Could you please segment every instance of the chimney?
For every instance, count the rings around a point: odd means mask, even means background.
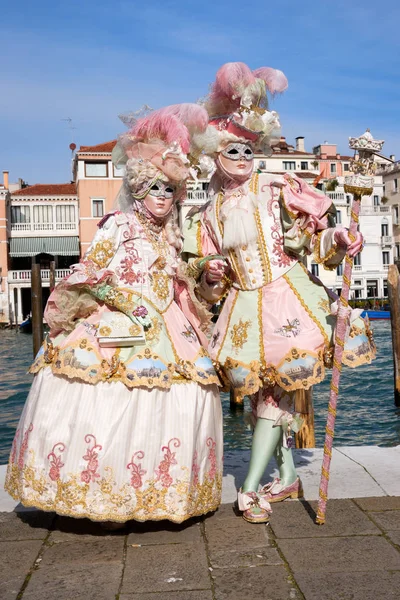
[[[296,151],[303,152],[305,152],[304,139],[303,135],[302,136],[296,137]]]
[[[9,189],[9,171],[3,171],[3,184],[5,189]]]
[[[395,161],[395,155],[393,154],[391,155],[390,156],[390,161],[391,159],[394,163]]]

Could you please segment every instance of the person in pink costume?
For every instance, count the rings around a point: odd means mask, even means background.
[[[267,522],[271,510],[270,503],[302,495],[301,483],[296,473],[291,450],[292,434],[302,425],[295,406],[295,390],[306,390],[323,380],[333,355],[333,335],[338,307],[337,297],[304,267],[303,260],[309,254],[325,268],[336,269],[348,250],[352,257],[360,251],[362,244],[361,234],[351,243],[346,229],[334,224],[335,209],[330,199],[294,175],[253,172],[255,150],[268,156],[279,127],[278,114],[268,109],[267,93],[283,92],[287,87],[287,79],[281,71],[265,67],[252,71],[243,63],[228,63],[220,68],[205,104],[210,120],[208,129],[193,139],[198,154],[205,154],[214,159],[216,169],[209,186],[210,200],[206,205],[188,215],[184,229],[184,249],[197,278],[197,295],[208,306],[226,297],[209,343],[209,352],[238,398],[250,395],[254,432],[249,470],[238,496],[238,503],[245,519],[251,522]],[[343,361],[350,366],[369,363],[375,352],[368,326],[354,310],[348,317],[348,335]],[[262,476],[272,456],[276,457],[280,473],[278,478],[259,489]],[[223,258],[201,263],[203,256],[219,255]]]
[[[185,182],[189,174],[188,155],[193,132],[199,132],[207,126],[208,116],[204,109],[196,105],[175,105],[148,114],[131,123],[131,129],[121,137],[113,153],[115,164],[125,164],[126,171],[116,210],[102,219],[92,244],[79,264],[73,266],[72,273],[58,285],[49,299],[44,315],[51,331],[30,370],[35,377],[14,438],[5,485],[7,491],[24,505],[78,518],[84,517],[112,525],[134,519],[140,521],[167,519],[177,522],[215,510],[220,505],[222,480],[222,418],[217,377],[208,353],[201,345],[194,329],[175,301],[175,290],[182,246],[181,234],[177,225],[177,203],[185,194]]]

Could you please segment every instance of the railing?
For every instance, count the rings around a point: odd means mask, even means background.
[[[25,282],[30,282],[31,278],[31,270],[14,270],[8,272],[8,283]],[[55,276],[56,280],[60,280],[67,276],[71,273],[71,269],[57,269],[55,272]],[[41,275],[42,281],[50,281],[50,269],[45,269],[41,271]]]
[[[354,265],[353,268],[354,271],[361,271],[362,269],[362,265]]]
[[[361,205],[360,211],[360,215],[367,215],[384,214],[388,214],[392,211],[390,206],[363,206]],[[350,215],[351,209],[352,208],[348,207],[347,214]]]
[[[65,222],[61,223],[57,222],[52,222],[50,223],[11,223],[11,231],[53,231],[74,230],[78,229],[78,222]]]
[[[346,195],[342,192],[326,192],[326,194],[332,201],[347,204]]]
[[[187,199],[189,200],[206,202],[208,198],[207,197],[207,192],[204,190],[189,190],[187,193]]]
[[[384,270],[388,270],[389,268],[389,264],[384,264],[383,267]]]

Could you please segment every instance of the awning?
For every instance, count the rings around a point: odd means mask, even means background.
[[[43,237],[11,238],[10,241],[10,257],[31,257],[43,253],[60,256],[80,256],[79,239],[80,238],[71,236],[72,237]]]

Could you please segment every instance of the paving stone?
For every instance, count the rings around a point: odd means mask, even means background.
[[[397,600],[399,596],[400,582],[400,572],[391,573],[386,571],[370,571],[370,572],[348,573],[350,572],[336,573],[326,573],[322,579],[321,574],[306,573],[308,574],[296,574],[296,581],[307,600]]]
[[[241,512],[237,508],[235,503],[231,503],[227,504],[221,504],[218,510],[204,517],[205,522],[209,523],[219,519],[234,518],[241,518]]]
[[[275,548],[259,548],[255,550],[239,550],[237,549],[230,552],[228,551],[211,551],[211,556],[210,560],[212,568],[228,568],[251,567],[263,565],[282,565],[283,562],[278,552]]]
[[[298,593],[295,587],[291,582],[284,566],[261,566],[254,568],[246,568],[231,570],[226,569],[216,570],[212,572],[215,589],[214,594],[215,600],[291,600],[295,600],[301,597]]]
[[[236,518],[228,519],[229,518],[212,521],[205,521],[206,535],[211,555],[215,552],[227,551],[244,550],[270,546],[267,530],[268,526],[248,523],[241,518]]]
[[[9,540],[44,539],[47,535],[55,516],[54,513],[48,513],[36,510],[29,510],[21,512],[0,513],[0,541]]]
[[[63,543],[54,544],[45,550],[39,567],[32,575],[24,595],[24,600],[41,600],[45,599],[70,600],[74,598],[85,598],[85,600],[110,600],[118,593],[123,567],[123,537],[104,540],[73,542],[67,541]]]
[[[400,531],[398,530],[394,531],[387,531],[386,534],[389,539],[395,544],[400,547]]]
[[[396,531],[396,530],[400,531],[400,511],[396,510],[391,511],[377,512],[369,512],[370,515],[378,525],[380,527],[385,531],[391,530]]]
[[[311,538],[278,540],[278,544],[295,575],[308,571],[318,573],[333,572],[351,572],[375,570],[400,570],[400,553],[395,550],[387,540],[379,536],[347,537],[312,539]]]
[[[175,524],[168,521],[154,522],[148,522],[142,523],[136,522],[129,526],[131,532],[128,536],[128,544],[142,545],[165,544],[190,543],[203,543],[201,532],[201,526],[200,521],[189,520],[181,524]]]
[[[211,586],[205,550],[201,546],[191,543],[184,544],[174,544],[166,546],[159,545],[153,546],[143,546],[139,548],[128,548],[122,588],[122,594],[187,590],[210,590]]]
[[[28,540],[24,541],[8,541],[0,543],[0,552],[1,556],[0,565],[0,596],[1,600],[14,600],[19,592],[31,567],[32,567],[42,545],[42,540]]]
[[[118,592],[122,574],[122,564],[94,564],[87,563],[81,564],[75,563],[69,565],[61,564],[45,569],[41,568],[34,572],[23,595],[23,600],[72,600],[72,598],[90,600],[114,600]]]
[[[123,594],[119,596],[119,600],[189,600],[213,600],[212,593],[210,590],[204,590],[188,591],[184,591],[162,592],[139,594]]]
[[[353,500],[364,510],[369,511],[400,510],[400,497],[392,496],[383,496],[379,497],[363,498],[357,498]]]
[[[381,534],[381,532],[364,513],[349,500],[329,500],[327,507],[326,523],[321,527],[314,522],[318,502],[286,502],[274,504],[270,522],[271,527],[277,538],[287,538],[324,537],[358,535]]]
[[[76,542],[81,541],[95,541],[102,538],[123,537],[128,533],[126,528],[114,531],[109,531],[102,528],[100,523],[91,521],[88,519],[79,519],[57,516],[52,525],[52,532],[50,538],[51,542],[57,542],[72,541]]]
[[[74,563],[99,564],[114,562],[121,562],[123,558],[124,540],[121,536],[120,538],[104,539],[92,541],[87,541],[77,542],[67,541],[61,544],[54,544],[47,548],[43,556],[41,567],[59,566],[63,565],[63,567]]]

